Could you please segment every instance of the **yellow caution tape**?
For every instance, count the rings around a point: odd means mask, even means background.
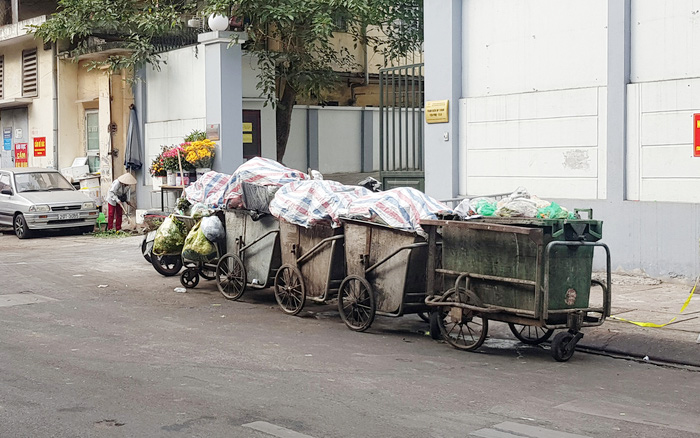
[[[672,318],[670,321],[664,324],[658,324],[646,322],[639,322],[628,320],[614,315],[609,318],[621,321],[630,323],[642,327],[661,328],[666,326],[676,321],[677,317]],[[686,309],[689,304],[698,284],[698,280],[700,280],[700,276],[696,278],[696,282],[689,295],[679,312],[679,316]]]

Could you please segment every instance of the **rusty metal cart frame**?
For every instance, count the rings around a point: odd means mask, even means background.
[[[425,303],[425,281],[428,252],[428,242],[415,232],[400,230],[379,224],[358,220],[344,219],[344,226],[347,275],[340,286],[338,294],[338,309],[342,319],[348,328],[355,331],[364,331],[370,327],[376,315],[395,317],[399,317],[405,314],[426,312],[430,309]]]
[[[342,228],[336,228],[323,224],[317,224],[307,228],[292,224],[280,218],[280,241],[282,261],[282,265],[275,275],[274,286],[275,297],[281,309],[292,316],[298,314],[303,308],[307,299],[315,302],[324,303],[336,296],[340,284],[345,274],[345,258],[342,246],[344,237]]]
[[[536,344],[548,339],[554,329],[567,328],[566,332],[558,333],[552,342],[551,353],[556,361],[567,361],[573,354],[576,344],[583,335],[579,330],[583,327],[600,326],[610,314],[611,278],[610,251],[606,244],[597,242],[601,235],[587,229],[586,221],[546,220],[511,220],[500,218],[496,220],[483,219],[472,221],[421,221],[428,234],[428,269],[435,265],[437,254],[436,240],[438,228],[443,228],[443,249],[452,237],[444,235],[448,227],[461,232],[492,233],[503,233],[513,240],[516,251],[525,251],[517,246],[520,241],[534,246],[535,259],[527,258],[518,253],[512,258],[518,263],[528,264],[531,272],[535,272],[535,279],[507,277],[480,272],[465,272],[446,269],[434,269],[435,273],[456,279],[452,288],[441,294],[435,280],[435,275],[428,274],[426,304],[436,309],[431,315],[431,330],[438,326],[445,340],[457,349],[474,350],[482,345],[488,331],[488,320],[507,322],[516,336],[521,340],[530,344]],[[574,253],[581,248],[588,248],[581,258],[586,263],[592,263],[593,251],[598,247],[603,248],[606,256],[606,283],[593,280],[588,282],[589,290],[577,292],[585,299],[585,306],[575,307],[577,291],[570,288],[564,296],[569,308],[550,309],[552,265],[558,260],[554,253],[561,255],[560,249]],[[509,307],[486,303],[481,299],[508,288],[526,295],[533,308]],[[603,291],[602,307],[590,306],[588,302],[591,283],[600,286]],[[533,333],[515,329],[517,325],[542,329]],[[542,223],[557,229],[551,235],[546,235],[543,230]],[[465,248],[464,251],[474,250],[497,251],[493,248]],[[449,331],[445,325],[446,320],[453,325]],[[566,240],[552,240],[555,236]],[[443,266],[446,260],[443,252]],[[586,274],[590,276],[590,266]],[[458,327],[458,332],[453,332]]]
[[[279,222],[272,215],[261,215],[255,211],[239,209],[225,210],[227,241],[227,252],[219,261],[216,267],[216,273],[217,287],[224,297],[231,300],[237,300],[241,298],[247,288],[262,289],[269,287],[272,283],[281,263],[279,231]]]

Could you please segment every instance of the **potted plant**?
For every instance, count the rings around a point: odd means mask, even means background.
[[[216,144],[207,138],[184,144],[185,160],[195,168],[198,180],[205,173],[210,171],[213,164],[215,154]]]
[[[149,168],[149,171],[153,181],[153,190],[159,190],[160,186],[164,185],[166,181],[167,171],[164,164],[164,158],[162,153],[163,148],[161,152],[156,158],[154,158]]]

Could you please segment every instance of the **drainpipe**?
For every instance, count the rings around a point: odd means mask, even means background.
[[[55,42],[52,45],[52,64],[53,106],[53,157],[54,167],[57,171],[59,169],[59,165],[58,158],[59,160],[58,147],[58,107],[59,109],[58,100],[58,73],[57,50],[57,46]]]

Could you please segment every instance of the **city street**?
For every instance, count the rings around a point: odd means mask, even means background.
[[[271,290],[248,291],[239,302],[229,302],[218,292],[215,281],[202,280],[196,288],[178,294],[179,277],[161,277],[140,254],[141,237],[97,238],[90,236],[53,235],[21,241],[8,232],[0,235],[0,370],[0,437],[342,437],[700,437],[700,370],[638,362],[578,351],[568,363],[554,362],[547,347],[526,347],[509,336],[490,338],[478,352],[462,352],[429,338],[426,325],[415,314],[395,319],[380,317],[365,334],[347,330],[334,307],[308,304],[298,318],[281,313]],[[505,333],[500,323],[493,323],[492,333]]]

